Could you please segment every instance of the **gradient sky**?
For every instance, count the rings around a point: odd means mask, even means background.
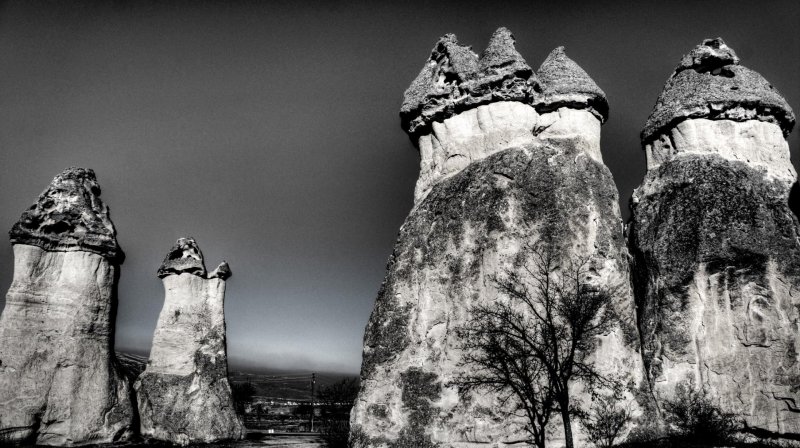
[[[7,2],[0,5],[0,229],[9,229],[57,173],[71,165],[94,168],[127,256],[120,281],[116,347],[147,354],[163,299],[163,288],[155,273],[167,250],[179,236],[195,236],[211,270],[224,257],[233,269],[226,299],[229,353],[233,367],[264,367],[358,372],[363,332],[399,228],[411,207],[419,155],[399,126],[398,112],[403,92],[418,73],[440,35],[452,33],[480,54],[495,28],[506,25],[517,38],[517,48],[534,69],[559,44],[604,88],[611,106],[610,121],[603,127],[602,150],[619,188],[624,217],[631,192],[643,177],[645,160],[637,137],[664,83],[683,54],[707,37],[723,36],[747,66],[763,74],[800,110],[800,1],[609,2],[575,1],[505,3],[491,2],[165,2]],[[0,238],[0,289],[10,285],[13,257],[7,238]],[[798,130],[788,139],[797,161]]]

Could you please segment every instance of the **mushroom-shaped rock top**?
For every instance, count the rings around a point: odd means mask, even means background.
[[[204,258],[202,253],[194,238],[179,238],[175,244],[168,252],[157,272],[158,278],[163,278],[169,275],[178,275],[182,273],[189,273],[203,277],[207,274],[204,262]]]
[[[433,122],[443,120],[466,110],[496,101],[512,101],[531,102],[535,91],[538,87],[538,81],[535,74],[515,48],[513,35],[507,28],[499,28],[492,36],[486,49],[480,57],[472,51],[470,47],[459,45],[455,35],[449,34],[442,37],[434,47],[429,58],[419,74],[406,91],[400,113],[402,126],[411,137],[415,138],[428,132]]]
[[[564,106],[576,108],[588,108],[594,112],[603,123],[608,118],[609,108],[605,93],[579,65],[566,55],[564,47],[560,46],[554,49],[548,56],[537,71],[538,78],[541,85],[541,93],[536,100],[536,108],[540,113],[552,111]]]
[[[646,144],[683,120],[693,118],[724,119],[739,121],[755,119],[774,123],[780,126],[786,136],[790,133],[795,123],[795,116],[790,106],[777,90],[761,74],[740,65],[738,55],[720,38],[705,40],[684,57],[668,80],[641,134],[642,142]]]
[[[11,244],[25,244],[38,246],[46,250],[61,251],[86,251],[98,254],[118,263],[124,261],[124,254],[116,240],[116,231],[109,215],[109,209],[100,198],[101,191],[93,170],[75,167],[71,167],[58,174],[30,208],[24,212],[9,232]]]

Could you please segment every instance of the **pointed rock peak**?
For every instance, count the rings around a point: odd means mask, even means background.
[[[437,64],[453,78],[463,82],[474,74],[478,65],[478,56],[472,51],[471,47],[459,45],[456,35],[452,34],[445,34],[437,43],[431,53],[429,64],[433,62]]]
[[[713,39],[705,39],[702,44],[697,46],[688,54],[683,57],[679,65],[676,69],[677,72],[687,69],[693,69],[699,72],[712,72],[722,67],[729,65],[739,65],[739,59],[733,49],[726,45],[721,36]]]
[[[790,106],[774,86],[758,73],[739,64],[739,59],[733,50],[720,38],[705,40],[684,57],[667,82],[641,134],[642,141],[645,145],[682,121],[691,118],[722,119],[737,121],[756,120],[776,123],[787,137],[795,124],[795,116]]]
[[[158,270],[157,274],[159,278],[163,278],[169,275],[178,275],[184,273],[190,273],[204,278],[207,272],[204,263],[204,258],[202,253],[194,238],[188,238],[179,238],[175,244],[167,254]]]
[[[515,47],[515,39],[513,35],[507,28],[501,27],[494,32],[487,47],[482,54],[479,63],[480,69],[482,73],[501,70],[507,72],[511,70],[517,73],[531,75],[532,70],[525,60],[518,52]]]
[[[232,273],[228,263],[223,260],[217,268],[209,274],[209,278],[219,278],[225,280],[230,277]]]
[[[100,198],[101,191],[93,170],[83,168],[71,167],[56,176],[31,207],[25,211],[9,232],[12,244],[20,244],[35,245],[47,250],[60,251],[87,251],[101,255],[118,263],[123,261],[124,255],[116,239],[116,231],[109,215],[109,209]]]
[[[561,107],[584,108],[591,108],[602,122],[608,118],[608,105],[605,94],[589,75],[574,61],[566,55],[564,47],[560,45],[550,53],[536,72],[541,86],[541,95],[536,102],[536,109],[542,113],[555,110]]]
[[[478,57],[469,47],[459,45],[456,36],[452,34],[446,34],[435,44],[427,61],[418,75],[405,92],[400,114],[403,128],[412,136],[426,131],[434,117],[444,114],[441,103],[448,98],[458,96],[459,92],[459,86],[474,75],[478,66]]]

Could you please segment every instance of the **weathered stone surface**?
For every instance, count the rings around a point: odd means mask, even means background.
[[[193,238],[181,238],[169,252],[159,273],[165,288],[165,300],[154,335],[152,348],[147,366],[134,385],[137,393],[142,435],[179,444],[206,443],[222,440],[239,439],[243,436],[243,426],[235,411],[227,375],[226,335],[224,312],[225,279],[230,276],[230,270],[224,261],[210,278],[206,278],[203,256]]]
[[[421,168],[413,209],[401,229],[365,333],[360,392],[351,416],[352,431],[367,437],[369,447],[460,447],[496,445],[525,441],[524,420],[508,417],[496,394],[480,391],[463,398],[452,381],[465,369],[455,330],[467,320],[469,310],[474,304],[491,302],[501,296],[490,278],[512,268],[523,244],[549,240],[566,258],[590,256],[593,282],[620,288],[614,304],[618,318],[613,331],[602,338],[594,358],[602,372],[623,373],[634,389],[644,383],[616,188],[600,153],[600,120],[586,108],[561,107],[541,116],[530,103],[502,100],[480,105],[431,123],[428,133],[419,136]],[[554,440],[562,432],[555,423]],[[406,127],[413,138],[417,130]]]
[[[14,274],[0,321],[0,435],[5,441],[55,445],[82,445],[123,440],[131,434],[134,411],[130,397],[130,386],[119,371],[113,350],[115,295],[121,254],[107,208],[98,197],[100,192],[93,171],[71,168],[57,176],[35,205],[25,212],[11,231],[14,254]]]
[[[536,72],[541,85],[541,94],[536,97],[535,104],[537,111],[541,113],[556,110],[562,107],[570,107],[576,109],[590,109],[602,123],[608,119],[608,104],[605,94],[582,68],[565,54],[564,47],[557,47],[548,56]]]
[[[721,109],[716,117],[690,118],[674,123],[655,139],[643,141],[648,156],[648,172],[641,186],[634,192],[629,242],[634,261],[634,280],[644,358],[652,388],[658,400],[671,399],[678,384],[691,384],[708,392],[723,410],[741,416],[749,427],[780,434],[800,434],[800,366],[797,355],[800,296],[800,235],[797,218],[788,207],[789,190],[797,178],[789,160],[789,148],[783,138],[787,121],[764,121],[759,117],[722,119],[728,111]],[[719,45],[708,52],[696,50],[683,60],[680,73],[692,73],[697,92],[720,92],[722,84],[712,72],[720,66],[739,77],[742,67],[723,64],[738,60],[731,49]],[[747,105],[755,110],[774,110],[775,104],[786,103],[773,90],[749,85]],[[676,111],[696,107],[694,97],[673,104]],[[742,97],[732,97],[729,102],[716,103],[735,109],[741,106]],[[711,72],[696,72],[697,60]],[[750,79],[764,80],[754,71]],[[675,89],[672,78],[665,89]],[[784,108],[787,118],[792,110]]]
[[[683,59],[667,82],[641,134],[642,139],[645,144],[667,132],[681,121],[692,118],[721,119],[739,121],[758,120],[777,124],[787,136],[795,124],[794,113],[786,101],[772,85],[759,74],[739,64],[738,56],[719,38],[706,40]]]
[[[65,170],[55,178],[34,204],[26,211],[10,230],[10,237],[12,244],[25,244],[37,246],[52,251],[69,251],[80,250],[95,253],[110,259],[121,261],[124,256],[116,240],[116,231],[109,217],[108,208],[99,197],[101,192],[93,170],[73,167]]]
[[[480,58],[467,47],[458,45],[455,35],[449,34],[442,37],[433,50],[429,59],[418,76],[406,91],[400,113],[403,128],[410,134],[415,144],[418,137],[429,133],[432,122],[440,122],[463,111],[496,101],[510,101],[531,102],[535,91],[539,89],[538,81],[533,71],[514,47],[514,38],[508,29],[500,28],[493,35],[486,49]]]

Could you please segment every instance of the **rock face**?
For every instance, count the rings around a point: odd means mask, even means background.
[[[672,398],[676,385],[684,383],[707,391],[725,411],[742,416],[749,427],[778,434],[800,433],[800,366],[798,359],[800,308],[800,234],[797,219],[788,206],[788,196],[797,176],[790,162],[788,145],[784,138],[794,125],[794,114],[779,93],[760,74],[739,65],[738,57],[720,38],[705,41],[684,58],[670,77],[641,135],[648,160],[648,172],[641,186],[634,193],[629,241],[634,260],[634,280],[644,358],[652,387],[658,401]]]
[[[512,267],[522,245],[543,240],[559,248],[564,257],[590,256],[594,282],[617,286],[620,291],[614,305],[619,318],[613,330],[602,339],[595,360],[603,372],[623,372],[632,385],[644,384],[616,187],[600,153],[600,127],[608,111],[603,93],[582,69],[557,48],[541,67],[538,78],[514,48],[512,35],[502,27],[494,35],[480,59],[451,34],[440,39],[419,76],[406,92],[401,112],[403,126],[416,142],[421,154],[421,169],[415,195],[415,205],[401,229],[365,333],[360,393],[351,415],[352,437],[371,447],[464,447],[525,441],[524,420],[509,418],[496,395],[482,391],[462,397],[452,382],[463,370],[456,329],[466,321],[471,306],[496,300],[500,295],[490,278]],[[557,424],[553,427],[556,439],[563,432]]]
[[[179,444],[202,443],[242,438],[243,426],[235,412],[227,371],[226,339],[224,313],[225,279],[230,276],[230,269],[225,261],[207,278],[202,253],[193,238],[180,238],[168,253],[158,272],[165,289],[165,300],[154,335],[152,348],[147,366],[134,385],[137,395],[142,435]]]
[[[123,255],[116,241],[116,232],[109,217],[108,208],[100,198],[100,190],[93,170],[70,168],[58,175],[30,209],[25,212],[10,232],[15,258],[13,280],[0,321],[0,435],[5,441],[55,445],[76,445],[123,440],[130,435],[134,411],[130,397],[130,386],[119,372],[113,349],[116,299],[116,284]]]

